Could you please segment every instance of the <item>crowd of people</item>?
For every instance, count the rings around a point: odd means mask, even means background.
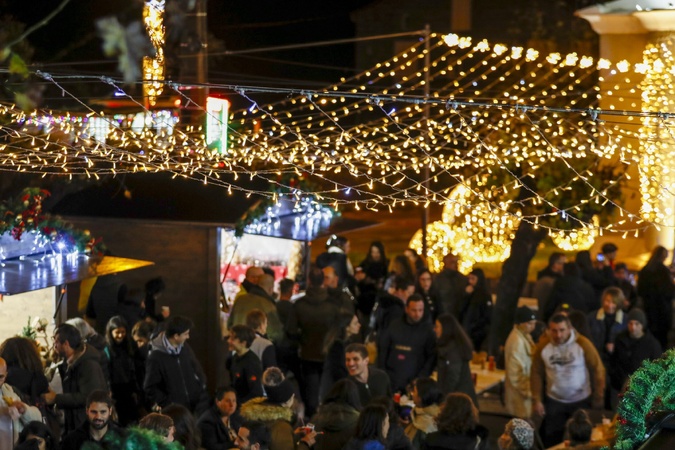
[[[310,269],[304,294],[294,296],[295,280],[281,279],[276,293],[273,273],[262,267],[249,267],[228,316],[226,379],[217,381],[214,396],[209,393],[204,370],[188,343],[193,324],[189,318],[154,311],[164,286],[161,278],[148,282],[145,300],[131,302],[116,278],[104,279],[106,301],[93,290],[85,321],[77,317],[59,325],[54,332],[53,363],[46,369],[35,344],[26,337],[11,337],[0,344],[0,408],[6,408],[14,423],[16,449],[78,449],[90,444],[112,449],[130,439],[147,440],[149,448],[288,450],[337,450],[488,449],[489,429],[482,425],[469,361],[486,346],[494,301],[482,269],[474,269],[467,277],[458,271],[458,255],[446,254],[443,271],[433,276],[412,248],[388,262],[383,244],[373,241],[366,258],[355,267],[349,259],[349,240],[334,236]],[[539,303],[535,310],[523,305],[515,311],[514,326],[501,354],[505,372],[504,404],[512,418],[498,440],[500,449],[516,450],[548,447],[565,441],[571,447],[589,445],[593,425],[586,410],[614,410],[627,379],[645,359],[655,359],[667,345],[675,288],[663,248],[658,246],[634,285],[624,264],[614,262],[618,249],[607,243],[595,265],[587,252],[580,252],[571,263],[564,254],[554,253],[531,291]]]

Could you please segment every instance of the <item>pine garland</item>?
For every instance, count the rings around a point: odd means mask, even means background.
[[[642,365],[630,378],[628,385],[617,410],[617,416],[616,441],[612,448],[616,450],[632,450],[644,441],[647,431],[647,423],[652,418],[662,412],[675,410],[675,359],[675,349],[670,349],[658,359],[651,361],[645,361]]]
[[[35,231],[40,233],[54,243],[63,243],[68,249],[76,249],[79,253],[90,254],[99,254],[106,250],[101,238],[93,238],[88,230],[76,230],[71,224],[64,221],[59,217],[45,213],[42,208],[42,201],[50,195],[49,191],[38,188],[25,188],[17,198],[12,201],[0,204],[0,235],[8,233],[16,240],[21,240],[23,233]]]

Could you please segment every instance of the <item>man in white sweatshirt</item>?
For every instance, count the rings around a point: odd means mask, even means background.
[[[533,412],[543,417],[540,433],[545,447],[550,447],[563,441],[564,427],[567,420],[578,408],[602,408],[605,384],[605,369],[598,353],[593,344],[585,337],[577,333],[565,313],[557,313],[550,317],[547,336],[542,337],[534,352],[532,366],[531,381]]]

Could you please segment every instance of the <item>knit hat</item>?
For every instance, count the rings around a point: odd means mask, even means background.
[[[647,327],[647,320],[644,311],[638,308],[632,308],[627,315],[627,322],[632,320],[637,321],[641,323],[643,327]]]
[[[279,384],[275,386],[264,386],[267,396],[268,400],[273,403],[278,404],[283,404],[290,400],[294,393],[294,390],[291,382],[285,379]]]
[[[527,450],[532,449],[534,442],[534,429],[529,423],[522,419],[514,418],[509,421],[505,427],[505,431],[512,439],[518,443],[520,447]]]
[[[536,316],[534,312],[529,307],[525,306],[520,306],[516,311],[514,321],[515,324],[519,324],[531,321],[532,320],[536,320]]]

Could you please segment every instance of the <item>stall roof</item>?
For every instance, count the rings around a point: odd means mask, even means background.
[[[155,264],[153,262],[112,256],[98,257],[91,257],[84,255],[39,255],[23,257],[19,259],[7,260],[0,263],[0,295],[13,295],[59,285],[75,282],[89,278],[126,271]]]

